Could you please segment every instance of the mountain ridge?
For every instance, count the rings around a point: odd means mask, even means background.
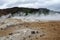
[[[18,7],[13,7],[13,8],[1,9],[0,10],[0,17],[2,15],[6,15],[10,13],[13,14],[19,12],[30,13],[35,13],[41,11],[42,10],[46,11],[44,10],[49,11],[48,9],[44,8],[40,8],[36,9],[34,8],[30,8]]]
[[[7,15],[7,14],[11,14],[14,15],[16,12],[18,14],[22,12],[22,13],[25,13],[25,16],[28,15],[30,13],[30,14],[35,14],[36,13],[42,14],[42,13],[46,15],[49,14],[50,11],[52,11],[50,9],[47,9],[47,8],[25,8],[25,7],[12,7],[12,8],[0,9],[0,16]],[[60,12],[57,12],[57,13],[60,13]],[[56,14],[56,11],[55,11]],[[54,12],[54,11],[53,12]]]

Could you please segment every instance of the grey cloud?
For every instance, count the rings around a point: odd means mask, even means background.
[[[18,1],[14,3],[8,5],[6,6],[10,7],[21,5],[28,4],[33,4],[37,2],[37,0],[32,0],[34,1],[28,0],[24,1]]]
[[[27,7],[37,7],[37,8],[43,7],[43,8],[49,8],[54,10],[59,10],[60,9],[60,1],[59,0],[11,0],[9,1],[9,0],[0,0],[0,7],[2,7],[2,4],[4,6],[5,4],[8,4],[5,7],[14,7],[14,6],[21,6],[21,5],[25,7],[27,6]],[[11,2],[10,2],[11,1]],[[16,1],[16,2],[15,2]]]
[[[48,6],[48,8],[53,10],[60,11],[60,4],[58,3],[56,4],[55,4]]]
[[[2,6],[5,2],[2,0],[0,0],[0,6]]]

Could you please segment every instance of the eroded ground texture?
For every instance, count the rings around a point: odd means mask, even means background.
[[[40,22],[26,22],[19,19],[9,19],[11,18],[0,21],[0,40],[60,40],[60,21],[52,21],[42,22],[38,21]]]

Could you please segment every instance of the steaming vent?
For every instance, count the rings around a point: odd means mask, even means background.
[[[3,10],[0,10],[1,11],[0,15],[1,13],[0,17],[1,15],[0,20],[3,19],[10,18],[14,18],[19,19],[32,21],[36,21],[41,20],[39,21],[48,20],[60,20],[60,12],[52,11],[48,9],[44,8],[35,9],[33,8],[21,8],[16,7],[12,8],[8,8]]]

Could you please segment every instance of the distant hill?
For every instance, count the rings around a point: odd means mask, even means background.
[[[41,8],[37,9],[33,8],[29,8],[19,7],[13,7],[13,8],[1,9],[0,10],[0,16],[9,14],[10,12],[13,16],[14,13],[22,12],[27,14],[25,15],[28,15],[28,13],[35,13],[39,12],[41,14],[42,11],[44,14],[49,13],[49,9],[45,8]]]
[[[13,16],[16,12],[17,14],[22,13],[22,14],[25,13],[25,16],[29,14],[33,14],[37,13],[42,14],[42,13],[46,15],[49,14],[50,10],[46,8],[37,8],[39,9],[34,8],[30,8],[18,7],[14,7],[12,8],[0,9],[0,16],[9,14],[10,12]]]

